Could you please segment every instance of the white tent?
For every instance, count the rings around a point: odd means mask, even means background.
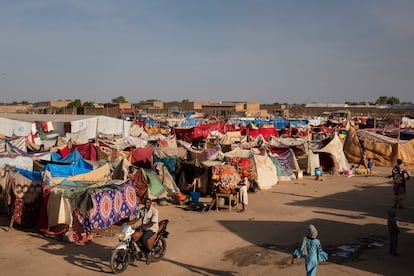
[[[339,138],[337,134],[335,132],[333,139],[325,146],[319,149],[313,150],[315,152],[320,152],[329,153],[332,157],[336,165],[339,172],[343,172],[349,170],[349,164],[347,159],[343,150],[343,145]]]
[[[263,155],[255,154],[254,157],[255,167],[256,165],[257,176],[258,186],[260,190],[265,190],[270,188],[275,185],[278,181],[277,172],[276,168],[273,162],[267,154]]]

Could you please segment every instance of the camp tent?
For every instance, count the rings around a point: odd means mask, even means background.
[[[414,169],[414,140],[407,141],[405,140],[399,140],[365,130],[359,130],[357,131],[350,127],[344,146],[344,151],[349,161],[353,163],[358,163],[360,159],[359,139],[363,141],[364,148],[367,158],[371,158],[376,166],[390,167],[394,166],[399,158],[402,159],[405,165],[409,169]]]
[[[335,163],[339,172],[343,172],[349,170],[349,164],[347,159],[344,153],[343,146],[343,145],[339,138],[337,134],[335,133],[329,143],[323,147],[319,149],[312,150],[316,153],[329,153]]]
[[[263,154],[255,154],[254,157],[254,162],[256,167],[257,175],[258,189],[263,190],[269,189],[273,186],[278,183],[277,171],[275,165],[269,156],[265,153]]]

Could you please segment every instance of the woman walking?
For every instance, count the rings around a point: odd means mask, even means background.
[[[307,229],[307,235],[304,237],[300,247],[297,248],[293,253],[292,260],[292,264],[295,257],[296,258],[305,257],[306,276],[315,276],[317,270],[318,262],[323,261],[327,261],[328,255],[326,252],[322,250],[320,241],[317,237],[318,235],[318,231],[314,225],[310,224]]]

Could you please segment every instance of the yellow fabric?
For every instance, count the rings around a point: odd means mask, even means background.
[[[393,167],[399,158],[403,160],[405,166],[409,169],[414,169],[414,139],[407,142],[395,140],[395,142],[380,142],[367,138],[363,138],[366,157],[373,160],[374,165],[385,167]],[[350,128],[344,146],[344,151],[349,162],[354,163],[359,163],[361,156],[359,146],[359,139],[354,128]]]

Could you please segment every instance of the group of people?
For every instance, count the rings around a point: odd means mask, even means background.
[[[327,261],[328,255],[322,248],[320,240],[318,238],[318,231],[314,225],[310,224],[307,229],[307,233],[300,244],[300,246],[293,251],[291,263],[293,264],[295,258],[304,257],[305,260],[306,276],[315,276],[319,262]],[[396,165],[392,168],[393,189],[395,198],[393,208],[403,208],[403,200],[405,199],[406,187],[406,183],[410,178],[410,173],[405,167],[402,160],[398,159]],[[389,233],[389,255],[398,256],[397,250],[398,242],[398,237],[400,230],[397,223],[395,210],[391,209],[388,212],[387,225]],[[372,164],[368,164],[368,169],[372,169]]]
[[[295,249],[292,255],[292,264],[295,258],[305,257],[306,276],[312,276],[316,275],[317,267],[319,262],[327,261],[328,255],[322,248],[320,240],[318,238],[318,231],[314,225],[310,224],[307,229],[306,235],[303,239],[299,247]],[[151,258],[150,251],[151,246],[148,243],[149,238],[158,231],[158,210],[152,206],[152,200],[147,197],[144,201],[144,208],[141,208],[136,218],[130,222],[136,226],[137,231],[143,231],[142,241],[148,253],[147,260],[148,264]],[[410,174],[403,164],[402,160],[398,158],[397,163],[393,168],[392,173],[394,197],[394,208],[403,208],[403,201],[405,198],[406,183],[410,178]],[[395,211],[391,209],[388,213],[387,225],[389,230],[389,254],[397,256],[398,235],[400,231],[396,221],[396,215]],[[250,184],[247,175],[243,175],[242,181],[239,184],[239,200],[242,204],[242,209],[239,211],[245,211],[248,203],[248,198],[247,191]],[[140,225],[135,225],[139,221],[141,221]]]

